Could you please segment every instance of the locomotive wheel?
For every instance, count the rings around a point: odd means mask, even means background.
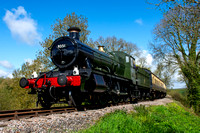
[[[154,94],[151,94],[150,96],[150,100],[152,100],[153,102],[154,98]]]
[[[74,90],[72,92],[72,96],[74,101],[76,105],[77,106],[81,106],[82,102],[81,92],[79,88],[74,88]]]
[[[120,97],[118,95],[114,94],[111,96],[112,102],[114,104],[116,104],[120,101]]]
[[[127,103],[129,101],[129,97],[125,96],[124,96],[122,100],[123,100],[123,102]]]
[[[138,103],[138,99],[137,98],[133,98],[135,99],[131,102],[134,103]]]
[[[154,101],[153,100],[157,97],[156,96],[155,92],[151,92],[150,95],[150,100]]]
[[[107,104],[108,102],[107,96],[102,94],[98,95],[98,103],[103,106]]]
[[[40,105],[44,108],[50,108],[52,104],[51,104],[50,100],[47,96],[43,95],[37,97],[40,97],[39,100]]]
[[[92,96],[91,94],[90,102],[92,105],[96,105],[98,101],[98,96],[94,94]]]
[[[143,100],[146,100],[147,98],[147,93],[145,91],[143,94]]]
[[[144,99],[143,98],[143,94],[144,95],[142,91],[140,91],[140,100]]]

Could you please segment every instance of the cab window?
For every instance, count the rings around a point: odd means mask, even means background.
[[[131,56],[131,66],[133,67],[135,65],[135,61]]]

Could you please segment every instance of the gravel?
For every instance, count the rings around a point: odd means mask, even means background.
[[[108,113],[114,112],[116,110],[124,110],[128,112],[134,111],[133,106],[138,106],[143,105],[147,106],[154,105],[165,105],[168,103],[173,102],[172,98],[168,96],[165,98],[152,101],[148,101],[140,102],[136,104],[131,104],[123,105],[108,107],[102,109],[94,110],[90,110],[77,112],[58,114],[54,114],[46,116],[35,117],[31,118],[17,120],[5,121],[0,121],[0,132],[7,133],[7,132],[11,133],[32,132],[37,133],[44,132],[42,133],[51,132],[66,132],[77,131],[81,129],[87,128],[92,125],[103,116]]]

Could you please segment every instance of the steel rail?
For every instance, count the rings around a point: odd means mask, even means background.
[[[16,110],[0,111],[0,120],[10,120],[15,119],[26,118],[37,117],[42,115],[46,115],[58,113],[68,113],[72,112],[77,111],[75,107],[74,107],[68,106],[70,107],[60,107],[47,109],[39,108],[32,109]]]
[[[42,116],[58,113],[68,113],[78,111],[83,111],[90,110],[99,109],[107,107],[116,106],[121,105],[130,104],[130,101],[126,102],[123,101],[115,104],[111,103],[107,103],[107,104],[103,106],[104,105],[97,105],[99,104],[93,105],[84,105],[77,107],[70,106],[60,107],[56,107],[48,109],[40,108],[29,109],[19,110],[14,110],[0,111],[0,121],[3,120],[10,120],[17,119],[17,120],[21,118],[28,118]],[[147,99],[145,100],[140,100],[137,102],[148,101],[152,101]]]

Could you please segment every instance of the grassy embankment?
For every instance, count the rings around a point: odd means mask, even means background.
[[[163,133],[184,132],[193,133],[200,132],[200,118],[192,113],[187,111],[180,105],[176,103],[171,103],[166,106],[155,106],[145,107],[143,106],[135,107],[136,112],[134,112],[127,114],[126,112],[122,111],[117,111],[113,113],[108,114],[102,118],[93,126],[88,129],[80,131],[80,132],[91,133],[95,132],[96,133],[100,133],[104,132],[109,133],[125,133],[138,132],[147,133],[145,132],[152,133]]]
[[[148,132],[152,133],[179,132],[186,132],[191,133],[195,132],[200,132],[200,117],[191,112],[190,109],[186,108],[185,107],[189,107],[189,103],[187,101],[187,90],[185,89],[177,89],[175,90],[170,90],[169,89],[168,94],[172,96],[172,98],[180,102],[177,102],[171,103],[166,106],[154,106],[146,107],[142,106],[133,108],[137,111],[129,114],[123,111],[117,111],[113,113],[109,114],[108,114],[102,118],[93,126],[88,129],[81,131],[82,132],[116,132],[120,133],[127,132]],[[184,108],[181,104],[185,106]]]
[[[186,107],[189,107],[190,106],[188,101],[187,100],[187,89],[169,89],[167,92],[168,95],[171,95],[174,100],[178,101]]]

